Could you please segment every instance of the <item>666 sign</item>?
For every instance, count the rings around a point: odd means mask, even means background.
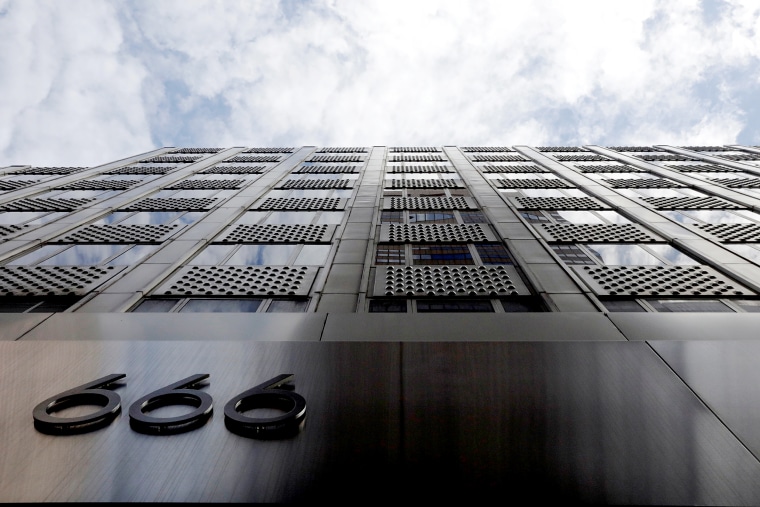
[[[265,439],[284,438],[296,434],[300,429],[305,418],[306,402],[303,397],[292,391],[293,374],[282,374],[239,394],[228,401],[224,407],[225,425],[229,431],[244,437]],[[121,400],[118,394],[106,388],[118,380],[124,378],[127,374],[111,374],[55,395],[38,404],[33,410],[34,426],[40,432],[53,435],[66,435],[86,433],[108,426],[121,411]],[[198,390],[198,384],[210,374],[196,374],[147,394],[131,404],[129,409],[130,427],[136,432],[153,435],[169,435],[193,430],[206,424],[213,412],[213,399],[209,394]],[[174,417],[154,417],[148,413],[158,408],[174,405],[190,406],[196,408],[189,413]],[[95,412],[81,417],[59,417],[55,413],[68,408],[93,404],[102,408]],[[284,414],[271,417],[248,417],[245,412],[260,408],[277,409]]]

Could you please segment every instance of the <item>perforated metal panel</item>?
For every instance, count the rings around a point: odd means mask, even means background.
[[[731,188],[760,188],[760,178],[710,178],[709,181],[719,184],[724,185]]]
[[[203,155],[168,156],[164,155],[165,156],[159,156],[153,157],[149,159],[138,161],[141,163],[192,163],[197,161],[203,158]]]
[[[575,165],[574,167],[583,173],[630,173],[643,172],[643,170],[636,168],[632,166],[612,164],[606,164],[602,165]]]
[[[546,169],[536,165],[499,165],[495,166],[483,166],[479,168],[482,173],[548,173],[550,172]]]
[[[157,224],[114,224],[112,225],[89,225],[81,228],[55,241],[57,243],[107,243],[128,244],[135,243],[144,244],[159,243],[163,241],[170,235],[177,231],[180,226],[176,224],[167,225]]]
[[[412,197],[408,198],[394,197],[383,199],[383,209],[388,210],[456,210],[479,209],[472,198],[466,197]]]
[[[328,210],[344,210],[347,200],[342,198],[267,198],[260,204],[253,209],[260,210],[282,210],[305,211]]]
[[[678,170],[682,172],[739,172],[742,170],[729,167],[707,164],[685,164],[683,165],[666,165],[666,167]]]
[[[529,159],[523,157],[518,155],[473,155],[470,159],[474,162],[516,162],[529,161]]]
[[[389,151],[393,153],[396,152],[409,152],[413,153],[428,152],[440,152],[442,149],[435,147],[401,147],[395,146],[389,148]]]
[[[447,165],[404,165],[402,166],[390,166],[387,168],[387,172],[392,173],[449,173],[454,172],[452,167]]]
[[[711,197],[661,197],[659,198],[652,197],[648,198],[640,198],[645,202],[659,209],[739,209],[744,207],[719,198]]]
[[[141,180],[81,180],[61,186],[55,186],[54,189],[71,190],[125,190],[136,184],[141,183]]]
[[[225,162],[250,163],[275,162],[279,162],[282,157],[274,155],[270,156],[263,155],[259,156],[244,156],[236,156],[229,159],[225,160]]]
[[[317,149],[317,153],[367,153],[367,148],[363,147],[325,147],[318,150]]]
[[[721,296],[750,295],[754,294],[751,290],[734,282],[711,268],[706,266],[571,266],[574,270],[595,294],[602,296]]]
[[[9,191],[35,184],[40,180],[29,180],[25,181],[13,180],[0,180],[0,191]]]
[[[0,295],[10,296],[45,295],[85,295],[125,268],[119,267],[75,266],[71,267],[57,266],[37,266],[31,267],[11,266],[0,266]]]
[[[276,188],[283,189],[348,189],[353,188],[353,180],[337,179],[313,179],[295,179],[287,180],[282,183]]]
[[[760,155],[756,154],[720,154],[722,155],[717,155],[718,157],[733,161],[755,161],[760,160]]]
[[[292,153],[295,149],[292,147],[279,147],[281,148],[273,147],[253,147],[255,148],[250,148],[243,151],[242,153]]]
[[[391,179],[385,181],[386,188],[462,188],[462,184],[459,180],[449,179]]]
[[[45,175],[67,175],[85,170],[88,167],[34,167],[26,169],[14,171],[9,174],[22,174]]]
[[[169,151],[170,154],[198,154],[217,153],[223,150],[223,148],[180,148]]]
[[[61,199],[52,198],[48,199],[40,198],[29,198],[27,199],[19,199],[0,205],[0,211],[71,211],[91,202],[95,199]]]
[[[293,173],[300,174],[326,174],[333,173],[337,174],[342,173],[358,173],[358,166],[352,165],[333,166],[329,165],[319,165],[317,166],[302,166]]]
[[[213,241],[221,243],[330,243],[337,226],[324,224],[240,224],[224,233]]]
[[[447,161],[447,159],[440,155],[392,155],[389,161],[394,162],[434,162],[441,161],[439,162]]]
[[[718,238],[720,241],[729,243],[734,242],[740,243],[747,242],[760,242],[760,225],[757,224],[731,223],[725,224],[692,224],[696,227]]]
[[[498,179],[491,180],[497,188],[572,188],[572,186],[563,180],[556,178],[528,178],[510,179],[500,178]]]
[[[467,152],[513,152],[516,151],[506,146],[496,147],[461,147],[462,151]]]
[[[498,240],[491,230],[482,224],[404,224],[389,223],[381,224],[380,237],[380,242],[401,243],[454,243],[489,242]]]
[[[28,226],[8,225],[0,225],[0,236],[6,236],[14,233],[18,231],[23,230],[23,229]]]
[[[165,188],[171,190],[212,190],[235,189],[241,188],[246,182],[245,180],[183,180]]]
[[[626,178],[622,179],[602,179],[603,182],[614,188],[677,188],[685,186],[673,181],[663,178]]]
[[[554,155],[554,158],[559,161],[578,162],[601,161],[609,161],[612,159],[598,155],[590,154],[588,155]]]
[[[232,165],[218,165],[202,171],[198,174],[261,174],[264,172],[265,166],[254,166]]]
[[[205,211],[211,209],[218,199],[214,198],[147,198],[120,209],[131,211],[161,211],[174,210],[197,211]]]
[[[663,241],[660,237],[652,234],[638,224],[575,224],[539,223],[534,225],[543,238],[549,242],[566,243],[574,243],[578,242],[591,243],[639,243]]]
[[[202,295],[225,296],[308,296],[310,290],[319,268],[302,266],[189,266],[181,269],[155,291],[155,295]]]
[[[588,197],[511,197],[509,198],[515,205],[519,209],[550,210],[591,210],[610,209],[608,206],[595,199]]]
[[[647,155],[636,155],[636,157],[646,161],[699,161],[693,158],[681,155],[665,154],[649,154]]]
[[[308,159],[307,162],[324,163],[352,163],[363,162],[363,157],[358,155],[316,155]]]
[[[584,147],[570,146],[542,146],[535,148],[540,152],[572,152],[587,151]]]
[[[513,266],[377,266],[373,296],[397,296],[401,297],[428,296],[461,297],[484,296],[492,297],[529,295],[529,291]]]
[[[103,174],[112,175],[127,175],[131,174],[140,175],[162,175],[174,170],[177,169],[177,166],[131,166],[114,169]]]

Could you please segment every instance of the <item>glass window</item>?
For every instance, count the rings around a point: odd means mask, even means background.
[[[409,212],[409,224],[420,223],[458,223],[453,212],[431,212],[419,213]]]
[[[607,309],[612,312],[646,312],[646,309],[641,306],[637,301],[633,300],[608,300],[602,302]]]
[[[41,297],[29,296],[14,297],[0,297],[0,313],[47,313],[62,312],[78,302],[81,298],[77,296],[45,296]]]
[[[330,245],[304,245],[294,262],[295,265],[323,265],[326,263],[331,247]]]
[[[286,265],[293,254],[298,247],[296,244],[285,244],[261,245],[256,244],[252,245],[241,245],[239,249],[228,259],[223,263],[226,265]]]
[[[380,219],[381,223],[404,223],[404,215],[402,211],[382,211]]]
[[[447,265],[456,264],[465,265],[474,264],[474,262],[467,245],[447,244],[416,244],[412,246],[412,263],[422,265]]]
[[[657,312],[733,312],[730,308],[718,300],[649,300],[647,301]]]
[[[377,246],[375,264],[382,265],[401,265],[405,264],[405,249],[404,245],[397,245],[381,244]]]
[[[459,211],[463,223],[488,223],[483,213],[479,211]]]
[[[418,300],[416,303],[417,313],[444,312],[495,312],[489,300],[434,300]]]
[[[148,299],[143,301],[134,309],[131,311],[141,313],[160,313],[169,312],[177,305],[178,301],[177,299]]]
[[[228,313],[239,312],[256,312],[263,300],[261,299],[191,299],[178,311],[181,313],[191,313],[206,312],[217,313],[224,312]]]
[[[369,312],[374,313],[407,313],[407,304],[406,300],[371,300],[369,306]]]
[[[308,307],[308,300],[286,300],[274,299],[270,304],[266,311],[270,313],[288,313],[305,312]]]
[[[492,264],[512,264],[512,258],[504,245],[497,243],[477,243],[475,247],[482,263],[487,265]]]
[[[504,299],[500,301],[505,312],[542,312],[546,310],[541,303],[532,299],[523,297],[518,299]]]

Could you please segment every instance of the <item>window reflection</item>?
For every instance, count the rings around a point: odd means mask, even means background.
[[[223,263],[226,265],[287,265],[289,259],[299,245],[242,245],[228,260]]]
[[[28,265],[87,266],[102,265],[112,258],[108,265],[128,265],[138,262],[157,249],[157,245],[102,244],[101,244],[90,244],[86,245],[46,245],[7,264],[12,265]]]

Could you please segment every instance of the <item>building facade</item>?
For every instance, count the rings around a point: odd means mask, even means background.
[[[654,146],[624,147],[443,147],[163,148],[93,168],[9,166],[0,170],[0,388],[4,395],[0,501],[222,501],[259,502],[354,498],[484,499],[496,494],[568,502],[643,504],[760,504],[760,388],[760,341],[760,146]],[[306,405],[293,434],[241,435],[224,404],[243,391],[287,374]],[[98,398],[43,407],[52,424],[31,417],[42,401],[111,374],[127,376],[93,388],[118,394],[119,406],[102,426],[63,430],[64,422],[110,405]],[[207,394],[141,405],[146,394],[185,379],[184,388]],[[169,420],[207,407],[201,421],[160,431],[156,420],[141,429],[140,413]],[[283,405],[230,408],[267,421],[291,412],[291,394]]]

